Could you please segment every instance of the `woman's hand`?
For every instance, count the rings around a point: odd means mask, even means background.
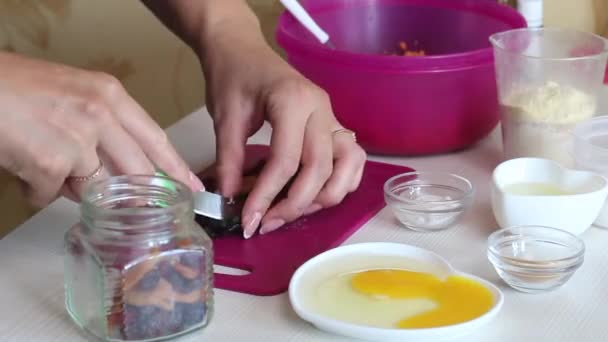
[[[250,237],[262,222],[261,233],[267,233],[303,215],[339,203],[345,195],[359,186],[366,155],[349,134],[332,133],[342,128],[333,115],[328,95],[287,65],[265,42],[257,19],[245,0],[209,0],[201,1],[179,0],[144,0],[145,4],[170,28],[192,47],[200,57],[206,80],[208,108],[214,119],[217,142],[218,168],[221,192],[228,197],[238,191],[243,171],[244,149],[247,138],[258,130],[265,120],[273,127],[270,157],[244,207],[243,217],[245,237]],[[297,171],[297,175],[286,199],[270,209],[273,199]]]
[[[267,233],[303,215],[338,204],[350,192],[354,191],[360,183],[366,156],[351,134],[334,133],[342,128],[333,113],[328,95],[289,66],[265,43],[260,33],[234,23],[229,29],[217,34],[207,44],[201,59],[207,83],[208,108],[214,120],[217,139],[218,171],[222,193],[228,197],[238,191],[243,170],[244,148],[247,138],[258,130],[266,119],[273,128],[270,157],[244,207],[243,218],[245,237],[250,237],[261,223],[260,234]],[[295,180],[288,192],[288,197],[271,208],[271,203],[279,192],[295,174]]]
[[[100,165],[105,165],[98,173],[101,178],[114,174],[153,174],[156,166],[174,178],[190,185],[193,190],[201,189],[202,185],[175,151],[164,132],[128,94],[117,80],[109,75],[31,59],[8,53],[0,53],[0,141],[0,166],[19,177],[26,184],[26,193],[34,204],[44,206],[62,193],[73,199],[78,199],[84,183],[71,181],[78,177],[85,177],[95,173]]]

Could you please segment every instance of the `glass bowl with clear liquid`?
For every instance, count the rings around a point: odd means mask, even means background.
[[[529,225],[511,227],[499,230],[491,234],[488,239],[488,258],[498,274],[509,286],[518,291],[529,293],[540,293],[554,290],[564,285],[580,267],[584,260],[585,246],[583,241],[575,235],[563,230],[550,227]]]
[[[444,230],[455,225],[470,206],[472,202],[474,191],[472,183],[464,177],[454,174],[438,172],[409,172],[392,177],[384,184],[384,194],[386,202],[399,222],[404,226],[410,229],[423,232]]]

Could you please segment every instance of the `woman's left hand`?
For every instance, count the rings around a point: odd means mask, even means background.
[[[299,217],[340,203],[345,196],[357,188],[361,180],[366,154],[356,142],[353,135],[344,130],[333,114],[329,98],[325,92],[294,70],[265,43],[260,33],[234,29],[215,37],[212,47],[200,58],[206,76],[208,107],[214,121],[217,143],[217,163],[221,192],[228,197],[238,192],[243,171],[245,145],[248,138],[260,129],[265,120],[273,127],[269,158],[245,204],[242,215],[245,238],[249,238],[261,224],[260,233],[265,234]],[[295,174],[295,179],[288,192],[288,196],[271,208],[271,204],[277,195]]]

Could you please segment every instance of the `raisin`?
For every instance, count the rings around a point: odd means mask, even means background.
[[[203,278],[199,276],[193,279],[186,278],[179,274],[175,269],[171,267],[170,269],[165,271],[162,276],[170,283],[175,291],[184,294],[186,294],[201,288],[203,284]]]
[[[180,263],[185,266],[189,267],[193,269],[200,270],[203,262],[203,258],[202,253],[196,252],[188,252],[190,253],[185,253],[180,256]]]
[[[144,291],[149,291],[155,289],[161,277],[160,271],[157,269],[153,269],[149,271],[139,280],[137,284],[137,288]]]
[[[201,302],[195,303],[176,303],[176,310],[181,311],[183,321],[182,322],[184,329],[195,325],[199,324],[204,321],[206,313],[206,307],[205,303]]]

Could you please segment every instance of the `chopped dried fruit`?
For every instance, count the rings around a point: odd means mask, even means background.
[[[398,47],[397,52],[384,52],[385,55],[398,56],[425,56],[426,52],[422,49],[418,49],[419,42],[416,39],[413,44],[414,48],[410,48],[406,42],[405,41],[401,41],[398,43]]]
[[[186,248],[192,245],[192,239],[188,238],[183,238],[185,239],[180,239],[177,244],[179,248]]]
[[[174,266],[175,270],[182,276],[185,278],[189,279],[193,279],[199,276],[200,273],[199,270],[188,267],[179,263],[175,265]]]
[[[181,310],[174,310],[170,311],[152,306],[138,306],[126,305],[125,310],[125,322],[124,334],[127,339],[131,340],[150,339],[159,337],[172,335],[184,330],[185,325]],[[190,325],[196,324],[192,322]],[[197,323],[201,322],[200,319]]]
[[[253,167],[247,170],[243,176],[240,192],[233,197],[234,205],[226,207],[233,212],[224,219],[219,220],[197,215],[196,220],[210,237],[213,239],[229,235],[243,235],[240,215],[246,198],[253,188],[258,176],[265,165],[265,160],[259,160]],[[206,186],[207,191],[218,192],[218,183],[214,176],[216,173],[208,170],[202,173],[210,176],[202,178],[202,181]],[[274,205],[287,196],[288,191],[297,176],[293,176],[278,194],[271,205]]]
[[[156,267],[156,260],[152,259],[149,259],[138,264],[128,269],[125,273],[123,280],[123,286],[126,291],[137,285],[142,278]]]
[[[77,324],[100,340],[109,341],[148,341],[166,340],[186,332],[205,326],[209,320],[207,308],[211,306],[213,296],[212,285],[212,245],[208,238],[192,220],[192,213],[166,206],[174,202],[186,205],[188,198],[182,196],[175,189],[164,191],[165,187],[152,186],[139,178],[132,184],[130,177],[119,190],[99,191],[103,195],[99,207],[104,209],[102,226],[83,221],[70,229],[66,235],[66,285],[67,309]],[[106,209],[121,209],[115,216],[105,213]]]
[[[193,279],[189,279],[181,275],[176,269],[172,267],[166,271],[167,272],[161,275],[165,279],[170,283],[175,291],[182,294],[186,294],[201,288],[203,284],[203,280],[200,276]]]
[[[196,324],[200,322],[205,318],[206,310],[206,306],[201,301],[197,303],[180,303],[176,304],[176,312],[177,310],[181,311],[182,316],[183,320],[183,324],[186,326],[190,326]]]
[[[148,291],[153,289],[157,286],[159,281],[161,277],[160,275],[160,271],[157,269],[152,269],[143,276],[139,281],[137,285],[137,288],[144,291]]]
[[[180,256],[180,262],[181,264],[194,269],[198,269],[200,270],[203,264],[203,256],[201,253],[197,253],[191,252],[193,253],[185,253]]]
[[[206,279],[204,275],[204,254],[199,251],[184,251],[176,254],[160,255],[142,262],[130,268],[125,271],[125,279],[137,280],[136,285],[127,289],[123,280],[122,295],[117,297],[115,307],[116,314],[108,317],[109,331],[117,332],[124,340],[133,340],[150,339],[168,336],[184,331],[193,326],[204,323],[206,319],[206,303],[207,293],[204,287]]]

